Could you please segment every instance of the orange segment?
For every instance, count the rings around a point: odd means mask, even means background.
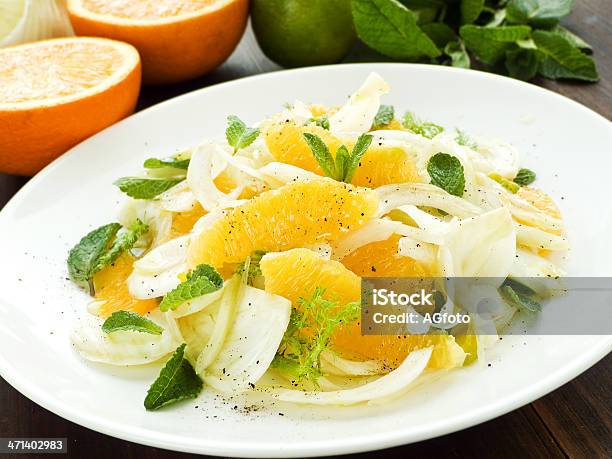
[[[265,291],[283,296],[291,300],[295,307],[299,297],[307,298],[312,295],[317,286],[325,289],[325,297],[343,304],[360,299],[360,278],[336,261],[323,259],[309,249],[296,249],[285,252],[265,255],[259,264],[265,279]],[[347,357],[357,359],[375,359],[381,361],[390,369],[396,368],[412,350],[433,345],[434,350],[429,363],[429,368],[448,368],[460,365],[463,361],[464,353],[454,341],[453,337],[441,335],[407,336],[361,336],[359,322],[339,331],[333,337],[333,345],[336,350]]]
[[[255,250],[272,251],[280,251],[327,241],[334,241],[351,230],[358,229],[374,216],[378,203],[375,193],[364,188],[357,188],[347,184],[327,179],[318,179],[302,182],[293,182],[278,189],[264,192],[242,206],[227,211],[223,217],[206,230],[190,245],[188,257],[190,266],[205,263],[221,268],[223,264],[241,262]]]
[[[130,45],[105,39],[83,38],[66,38],[46,41],[0,49],[0,170],[11,174],[33,175],[50,161],[81,141],[133,112],[139,91],[140,81],[140,63],[137,51]]]
[[[132,297],[129,292],[127,284],[127,279],[132,271],[134,259],[131,255],[124,253],[111,265],[103,269],[94,275],[95,298],[100,301],[104,301],[99,310],[100,317],[107,317],[114,312],[121,310],[126,310],[135,312],[142,315],[155,309],[158,305],[158,301],[154,299],[144,300],[139,300]]]
[[[212,70],[226,60],[237,45],[245,29],[248,11],[248,0],[68,0],[68,9],[73,27],[78,35],[101,36],[129,42],[137,48],[143,60],[144,81],[148,84],[166,84],[194,78]]]
[[[276,160],[322,175],[323,172],[314,157],[311,150],[304,140],[303,133],[310,133],[319,136],[325,143],[333,155],[343,142],[350,150],[353,146],[353,142],[349,141],[344,142],[323,128],[312,124],[304,126],[298,126],[294,121],[287,120],[274,122],[264,128],[264,134],[268,148]],[[420,182],[421,179],[417,171],[414,159],[402,149],[397,147],[385,147],[375,144],[370,146],[363,158],[352,180],[352,184],[374,188],[391,183]]]
[[[401,257],[397,255],[398,243],[401,236],[397,235],[393,235],[389,239],[368,244],[359,248],[341,260],[342,264],[351,271],[361,277],[424,277],[431,274],[427,268],[420,263],[408,257]]]

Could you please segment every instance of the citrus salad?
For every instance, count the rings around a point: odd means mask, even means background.
[[[365,277],[468,277],[513,278],[562,275],[554,260],[568,249],[560,213],[549,196],[531,185],[536,173],[520,166],[519,155],[510,144],[440,127],[409,112],[398,117],[393,106],[379,103],[390,88],[380,75],[372,73],[343,106],[329,107],[294,101],[282,111],[252,126],[231,115],[223,140],[211,140],[167,158],[147,158],[142,175],[119,178],[114,184],[128,196],[115,221],[85,235],[68,254],[68,269],[71,279],[94,296],[86,312],[78,320],[71,338],[75,348],[85,359],[112,365],[131,366],[163,361],[165,365],[145,396],[145,408],[154,409],[209,391],[233,394],[262,390],[276,399],[296,403],[346,405],[399,395],[426,373],[462,367],[478,360],[492,340],[474,332],[455,336],[448,329],[420,335],[362,335],[360,331],[361,279]],[[520,309],[533,310],[536,303],[527,290],[506,282],[499,290],[505,306],[499,313],[499,323],[506,322]]]

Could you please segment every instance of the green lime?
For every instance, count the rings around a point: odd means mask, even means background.
[[[288,67],[293,67],[337,63],[348,53],[356,38],[352,18],[350,0],[253,0],[251,10],[252,25],[258,42],[264,53],[271,59],[281,65]]]

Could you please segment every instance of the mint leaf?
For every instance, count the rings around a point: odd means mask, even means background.
[[[509,23],[524,24],[530,24],[535,27],[544,28],[549,28],[558,23],[560,19],[570,14],[573,4],[573,0],[509,0],[506,9],[506,17]]]
[[[427,165],[427,170],[431,178],[431,184],[439,187],[451,194],[459,197],[463,195],[465,183],[464,169],[459,159],[451,155],[444,153],[437,153],[430,158]]]
[[[173,159],[162,160],[155,158],[147,158],[144,163],[143,166],[148,169],[157,169],[166,167],[187,170],[191,159],[181,159],[183,160]]]
[[[516,176],[513,180],[517,185],[525,186],[529,185],[535,181],[536,177],[536,173],[526,168],[521,168],[518,172]]]
[[[124,177],[115,181],[114,185],[118,186],[120,190],[129,196],[136,199],[152,199],[184,180],[184,178],[176,179],[153,179],[134,177]]]
[[[327,146],[319,136],[309,133],[304,133],[303,135],[306,142],[310,148],[316,160],[326,176],[336,179],[338,175],[336,170],[334,158],[332,156]]]
[[[380,105],[377,113],[374,118],[371,130],[376,130],[381,128],[389,124],[393,120],[394,116],[394,107],[390,105]]]
[[[227,117],[228,122],[228,126],[226,130],[226,137],[228,144],[234,148],[234,153],[236,153],[239,149],[244,148],[252,144],[255,139],[260,135],[260,129],[250,128],[241,120],[237,116],[231,115]]]
[[[566,28],[561,25],[558,25],[550,31],[553,32],[561,36],[567,40],[573,46],[580,49],[585,52],[592,53],[592,46],[580,37],[576,35]]]
[[[444,53],[451,58],[451,64],[453,67],[466,68],[470,68],[470,58],[465,48],[465,47],[461,41],[450,41],[444,48]]]
[[[186,344],[182,344],[176,350],[171,358],[162,369],[157,379],[151,386],[144,401],[144,405],[147,410],[156,410],[162,407],[185,399],[197,397],[201,391],[203,386],[202,381],[184,355]]]
[[[431,122],[427,122],[423,121],[418,118],[411,112],[407,112],[404,116],[402,124],[405,128],[416,134],[422,135],[424,137],[431,139],[437,135],[444,131],[444,128]]]
[[[538,72],[549,79],[570,78],[594,82],[599,80],[599,76],[594,62],[590,57],[583,53],[566,38],[557,33],[538,30],[533,32],[532,38],[539,52],[544,55],[544,59],[540,62]]]
[[[474,22],[480,15],[484,8],[485,4],[484,0],[461,0],[460,8],[461,16],[461,24],[470,24]]]
[[[507,51],[506,54],[505,66],[510,77],[526,81],[532,79],[537,74],[539,62],[538,52],[533,49],[528,49],[519,48]]]
[[[371,144],[373,138],[371,135],[363,134],[358,138],[356,143],[352,150],[350,157],[348,161],[348,166],[345,168],[342,180],[347,183],[350,183],[359,165],[362,158]]]
[[[121,310],[123,311],[115,311],[111,316],[106,319],[102,326],[102,331],[108,334],[118,331],[134,331],[159,335],[163,332],[163,328],[150,320],[134,312]]]
[[[149,226],[138,219],[127,231],[126,231],[118,235],[109,249],[98,259],[95,270],[98,271],[111,264],[124,252],[132,249],[141,236],[148,232]]]
[[[499,290],[502,297],[507,303],[520,309],[526,310],[530,312],[540,312],[542,308],[541,304],[538,300],[534,291],[519,283],[510,279],[506,279],[506,280]]]
[[[422,57],[436,57],[440,55],[440,51],[431,39],[417,26],[417,15],[396,0],[351,0],[353,19],[357,34],[362,41],[373,49],[389,57],[397,59],[412,59]]]
[[[504,57],[507,50],[517,41],[527,37],[532,29],[528,26],[513,26],[486,27],[469,24],[460,27],[460,34],[463,39],[466,46],[475,55],[477,59],[486,64],[494,64]]]
[[[89,287],[90,294],[94,294],[92,280],[93,276],[99,268],[98,262],[121,227],[120,223],[112,223],[100,227],[92,231],[82,238],[70,251],[67,260],[68,271],[70,279],[77,284],[84,287]]]
[[[204,264],[200,264],[191,272],[187,274],[187,279],[165,295],[159,306],[161,311],[165,312],[171,309],[173,310],[186,301],[208,294],[220,289],[223,285],[223,279],[219,273],[211,266]]]

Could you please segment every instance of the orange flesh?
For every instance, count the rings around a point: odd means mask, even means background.
[[[95,300],[106,301],[99,309],[99,316],[106,317],[117,311],[124,310],[132,311],[142,315],[153,310],[158,307],[157,299],[139,300],[132,297],[129,292],[127,283],[127,279],[131,273],[134,259],[130,254],[124,253],[111,265],[96,273],[93,280],[95,289]]]
[[[125,60],[117,49],[102,43],[69,43],[65,42],[41,46],[17,48],[0,53],[0,102],[5,103],[17,103],[29,101],[40,101],[73,95],[93,87],[103,82],[120,68]]]
[[[561,213],[551,197],[539,189],[527,186],[521,186],[516,195],[520,197],[541,211],[554,218],[561,219]],[[553,230],[541,228],[543,230],[554,234],[561,235],[563,231],[557,230]],[[528,225],[529,224],[516,217],[514,218],[520,223]],[[546,253],[546,251],[539,250],[542,255]]]
[[[213,0],[115,0],[111,1],[107,0],[82,0],[83,6],[90,11],[100,14],[131,19],[158,19],[177,16],[195,12],[208,6],[216,2]]]

